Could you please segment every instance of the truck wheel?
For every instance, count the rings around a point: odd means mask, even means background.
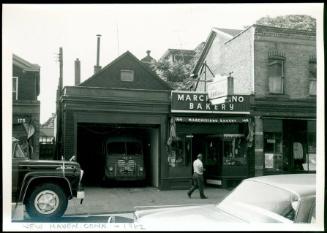
[[[62,216],[67,209],[68,199],[65,193],[61,187],[55,184],[47,183],[35,187],[27,198],[26,205],[26,209],[30,217],[35,218],[40,218],[45,219],[50,218],[54,218]]]

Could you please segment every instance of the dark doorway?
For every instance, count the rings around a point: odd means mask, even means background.
[[[83,180],[83,184],[87,186],[131,187],[136,186],[152,186],[154,173],[158,172],[158,168],[154,167],[159,165],[155,163],[154,158],[158,158],[159,155],[158,150],[158,143],[153,142],[157,140],[158,134],[152,133],[157,130],[157,127],[145,125],[124,125],[85,123],[79,123],[77,133],[77,160],[85,172]],[[106,164],[105,155],[106,148],[105,143],[108,138],[117,137],[121,136],[136,137],[141,140],[143,149],[144,168],[145,176],[144,180],[130,181],[132,180],[110,180],[109,183],[105,177],[105,168]]]
[[[290,172],[303,171],[303,166],[306,162],[307,146],[307,121],[301,120],[283,120],[283,128],[284,152],[288,159],[288,164],[289,164],[288,168]]]

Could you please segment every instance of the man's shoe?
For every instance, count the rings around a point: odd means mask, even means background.
[[[202,199],[209,199],[205,196],[204,196],[202,197],[200,198]]]
[[[187,193],[188,196],[191,200],[191,194],[189,193]]]

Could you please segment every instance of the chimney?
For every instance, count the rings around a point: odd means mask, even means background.
[[[97,62],[95,66],[94,67],[94,73],[97,73],[100,69],[101,71],[101,66],[99,65],[100,55],[100,39],[101,35],[100,34],[96,35],[97,37]]]
[[[75,61],[75,86],[79,85],[81,80],[81,71],[80,64],[80,60],[77,58]]]
[[[146,51],[148,57],[149,56],[150,56],[151,51],[149,50]]]

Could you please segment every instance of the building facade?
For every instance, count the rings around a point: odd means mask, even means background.
[[[62,109],[60,116],[63,122],[57,130],[62,130],[63,154],[67,159],[76,154],[78,161],[85,172],[84,181],[85,185],[99,185],[104,175],[105,167],[104,143],[108,138],[124,136],[141,138],[143,144],[146,184],[159,188],[164,187],[167,179],[166,156],[166,143],[169,107],[170,87],[145,65],[132,54],[127,51],[88,79],[76,86],[68,86],[64,87],[59,101]],[[132,172],[133,168],[127,164],[134,161],[124,156],[117,165],[121,169],[126,169]]]
[[[39,159],[39,139],[40,117],[40,103],[37,99],[40,92],[40,67],[25,60],[14,54],[13,57],[13,74],[12,81],[13,85],[12,92],[13,109],[12,132],[12,136],[18,139],[22,146],[26,155],[32,159]]]
[[[251,102],[250,111],[251,119],[254,123],[253,154],[249,160],[249,176],[255,176],[273,174],[301,172],[314,172],[316,157],[316,39],[315,32],[302,31],[290,29],[271,27],[260,25],[254,25],[234,35],[228,35],[218,29],[213,29],[208,37],[207,44],[194,71],[198,83],[196,91],[208,92],[208,86],[215,76],[231,76],[233,80],[233,94],[254,96]],[[212,71],[204,73],[201,68],[204,64]]]

